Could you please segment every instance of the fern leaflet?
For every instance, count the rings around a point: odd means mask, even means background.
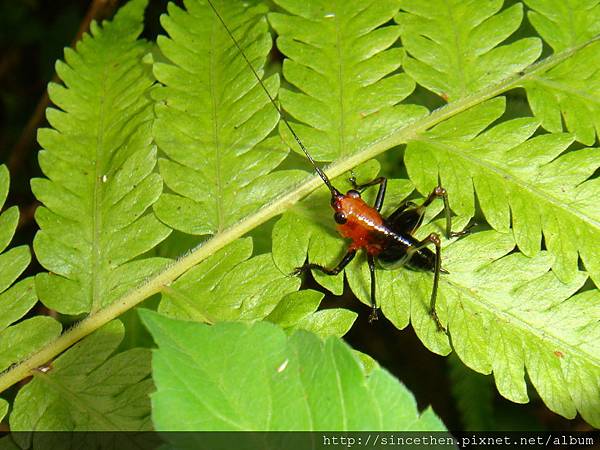
[[[149,393],[154,389],[150,376],[150,350],[138,348],[113,355],[124,335],[124,326],[118,321],[113,321],[83,340],[63,354],[42,370],[35,371],[33,379],[18,392],[10,418],[10,423],[12,431],[71,431],[75,430],[98,431],[138,431],[151,430]],[[27,440],[32,436],[28,434],[17,434],[16,438]],[[43,433],[37,438],[44,439]]]
[[[46,114],[53,129],[40,129],[38,138],[44,150],[39,153],[39,161],[46,178],[32,180],[33,193],[46,206],[36,209],[36,219],[41,229],[35,237],[34,247],[38,260],[50,273],[36,275],[36,285],[40,299],[47,306],[62,313],[73,314],[95,311],[110,303],[165,263],[160,259],[131,260],[147,251],[168,236],[170,230],[145,211],[158,199],[162,189],[162,180],[153,171],[156,161],[156,147],[151,144],[152,104],[148,96],[153,80],[141,59],[149,49],[146,43],[136,40],[141,31],[145,0],[133,0],[121,9],[114,20],[103,27],[95,25],[77,46],[77,51],[65,49],[66,63],[57,62],[57,72],[66,85],[49,84],[50,99],[62,110],[49,108]]]
[[[165,85],[155,91],[157,121],[154,130],[155,140],[168,157],[160,160],[160,172],[171,192],[165,193],[155,207],[156,213],[164,222],[177,229],[192,234],[213,234],[221,231],[266,203],[288,185],[301,178],[303,173],[284,171],[269,173],[286,158],[288,151],[277,137],[262,142],[277,124],[278,116],[214,13],[206,4],[191,1],[186,12],[169,3],[169,16],[163,16],[162,23],[171,38],[159,37],[158,46],[171,63],[156,63],[154,69],[157,79]],[[222,2],[216,2],[254,67],[262,74],[262,64],[271,47],[271,39],[266,26],[263,7],[236,3],[224,8]],[[275,92],[278,88],[279,78],[276,74],[264,81],[268,89]]]
[[[0,283],[0,371],[19,361],[59,335],[62,327],[57,321],[50,317],[44,316],[35,316],[18,322],[35,304],[37,300],[33,278],[29,277],[13,284],[28,266],[31,258],[28,246],[21,246],[5,251],[14,235],[19,219],[19,213],[17,205],[4,210],[0,216],[0,253]],[[0,208],[5,204],[9,188],[9,174],[6,166],[0,165]]]

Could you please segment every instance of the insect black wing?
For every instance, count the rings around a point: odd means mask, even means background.
[[[407,235],[412,235],[422,223],[424,215],[425,208],[418,206],[411,202],[408,202],[403,204],[386,219],[386,223],[391,230],[398,234]]]

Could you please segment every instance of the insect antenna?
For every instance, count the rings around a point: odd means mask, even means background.
[[[286,126],[293,136],[299,146],[319,176],[328,188],[334,197],[342,195],[332,184],[329,178],[317,164],[306,148],[285,117],[282,110],[269,92],[258,74],[247,57],[243,50],[218,11],[215,7],[211,0],[206,0],[223,26],[227,33],[246,62],[254,76],[268,97],[271,103],[275,108]]]

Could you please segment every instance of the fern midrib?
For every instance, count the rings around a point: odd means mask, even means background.
[[[458,80],[460,84],[460,93],[463,94],[468,91],[466,77],[465,73],[463,69],[465,60],[461,56],[460,45],[458,39],[459,33],[458,33],[454,22],[449,3],[447,0],[445,3],[447,15],[450,23],[450,28],[452,32],[453,36],[453,42],[455,50],[456,57],[457,69]]]
[[[37,367],[43,364],[102,326],[135,306],[150,296],[159,292],[164,285],[168,285],[185,272],[234,240],[240,238],[249,231],[289,208],[301,199],[322,185],[321,179],[317,175],[313,175],[291,189],[283,196],[266,204],[259,210],[225,229],[217,235],[199,245],[157,274],[110,304],[90,315],[55,340],[42,348],[8,372],[0,374],[0,393],[30,374]],[[554,67],[593,43],[600,40],[599,35],[578,46],[553,55],[532,65],[520,74],[514,74],[469,96],[450,103],[432,112],[422,119],[399,128],[371,144],[363,150],[352,154],[327,167],[325,171],[330,178],[334,178],[387,150],[417,137],[430,128],[470,108],[513,88],[520,86],[523,81],[536,74]]]
[[[101,247],[100,242],[103,223],[102,208],[102,179],[104,174],[101,173],[102,165],[101,159],[103,155],[104,145],[104,135],[106,112],[107,86],[107,74],[108,68],[113,64],[104,64],[103,70],[101,74],[99,120],[97,128],[97,134],[95,150],[95,163],[93,200],[93,216],[92,220],[93,226],[92,251],[92,274],[91,311],[94,312],[101,306],[100,292],[101,252]]]
[[[543,342],[549,342],[555,344],[557,349],[563,350],[568,349],[569,356],[577,355],[583,361],[591,363],[600,368],[600,358],[596,355],[591,354],[578,347],[566,342],[548,329],[539,328],[527,322],[520,317],[508,311],[497,308],[494,304],[489,303],[483,295],[469,287],[464,286],[447,278],[439,280],[448,284],[453,289],[461,292],[458,302],[464,302],[466,297],[468,303],[477,308],[481,308],[485,310],[493,317],[501,319],[508,325],[518,329],[523,333],[527,332],[536,338]]]
[[[498,165],[494,165],[483,159],[475,158],[468,154],[454,151],[452,146],[445,146],[435,140],[423,139],[419,139],[423,141],[427,140],[428,144],[471,163],[472,166],[483,168],[497,175],[508,184],[509,181],[525,192],[535,195],[543,202],[551,203],[550,205],[565,211],[565,215],[573,216],[578,219],[586,225],[592,225],[600,232],[600,222],[596,221],[593,217],[589,216],[575,208],[570,204],[565,203],[548,192],[541,190],[536,186],[517,177],[511,172],[503,169]]]

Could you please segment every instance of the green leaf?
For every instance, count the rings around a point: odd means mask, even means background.
[[[5,417],[8,411],[9,407],[9,405],[7,401],[1,398],[0,399],[0,422]]]
[[[329,309],[317,311],[306,317],[300,320],[294,328],[306,330],[314,333],[321,337],[333,336],[342,337],[349,331],[358,315],[357,313],[341,308]]]
[[[476,0],[433,0],[429,1],[407,0],[401,3],[402,10],[395,19],[401,27],[402,42],[409,56],[405,60],[404,69],[416,82],[439,95],[446,100],[456,100],[500,81],[533,63],[541,54],[542,46],[539,38],[525,38],[502,46],[498,46],[517,30],[522,22],[523,14],[522,4],[518,3],[501,11],[503,0],[492,0],[484,2]]]
[[[525,4],[533,10],[528,12],[528,18],[542,38],[557,52],[570,48],[594,38],[600,33],[600,2],[596,0],[524,0]]]
[[[565,62],[549,71],[533,77],[527,77],[522,85],[526,90],[529,103],[533,112],[539,119],[543,127],[549,131],[556,132],[563,130],[563,120],[567,130],[573,133],[577,140],[587,145],[593,145],[600,126],[600,72],[596,69],[600,64],[600,43],[595,43]],[[600,3],[596,0],[525,0],[526,5],[534,10],[528,13],[528,18],[539,34],[556,52],[563,51],[596,39],[600,36]]]
[[[8,193],[10,185],[10,176],[7,168],[4,164],[0,166],[0,207],[4,206]]]
[[[263,322],[248,325],[239,323],[223,323],[212,326],[169,319],[149,311],[142,311],[142,318],[160,348],[152,355],[157,392],[152,396],[154,424],[158,430],[340,430],[400,430],[404,429],[443,430],[440,419],[419,415],[412,395],[383,369],[377,367],[367,379],[359,362],[348,347],[338,339],[331,337],[323,341],[308,332],[297,332],[288,338],[279,327]]]
[[[319,292],[311,290],[303,290],[290,293],[283,298],[265,319],[270,322],[274,323],[285,329],[294,325],[299,321],[309,316],[316,311],[324,295]]]
[[[594,280],[598,280],[597,259],[592,252],[596,241],[597,217],[597,174],[591,175],[598,166],[593,160],[596,149],[567,148],[573,137],[564,135],[543,136],[532,119],[526,118],[519,122],[506,122],[502,101],[486,101],[512,90],[507,116],[512,117],[522,111],[521,92],[514,89],[537,78],[547,77],[553,70],[572,71],[575,82],[581,90],[575,95],[566,95],[560,106],[546,93],[542,93],[538,102],[531,101],[532,109],[543,126],[548,127],[535,105],[540,105],[556,126],[556,112],[563,112],[566,127],[582,142],[589,142],[595,119],[590,119],[581,106],[572,104],[577,100],[593,111],[595,86],[594,41],[588,38],[516,73],[526,59],[533,56],[533,40],[492,48],[503,42],[521,22],[521,11],[519,6],[506,9],[498,15],[490,14],[488,6],[496,7],[500,2],[487,2],[478,8],[475,15],[452,16],[452,21],[435,23],[409,32],[417,36],[412,40],[419,41],[419,36],[433,36],[432,31],[443,35],[438,41],[434,39],[431,45],[450,49],[450,58],[463,55],[467,58],[477,57],[484,67],[489,66],[490,74],[481,73],[480,77],[470,78],[471,87],[455,100],[423,117],[424,108],[398,104],[412,91],[413,82],[404,75],[394,74],[405,55],[398,42],[390,42],[399,28],[389,24],[389,14],[396,15],[397,7],[413,3],[396,2],[392,12],[389,2],[352,3],[296,2],[282,2],[283,8],[292,15],[281,18],[275,14],[273,24],[279,19],[282,48],[292,59],[284,63],[286,73],[289,77],[290,93],[283,95],[283,102],[304,133],[318,137],[322,127],[339,139],[335,142],[323,141],[320,158],[339,151],[340,158],[324,169],[339,187],[350,187],[335,177],[347,178],[351,169],[390,149],[411,141],[450,142],[457,148],[467,147],[472,159],[454,161],[454,157],[442,158],[443,182],[449,181],[450,201],[455,213],[465,212],[454,218],[455,229],[461,229],[475,212],[472,185],[478,173],[472,167],[481,161],[471,147],[476,140],[486,158],[484,167],[494,172],[500,167],[493,155],[500,146],[499,154],[509,154],[503,163],[510,167],[503,174],[508,176],[504,181],[489,177],[494,183],[487,185],[488,177],[481,177],[474,189],[486,199],[484,215],[495,228],[508,232],[512,217],[526,220],[527,226],[514,222],[516,242],[532,255],[537,254],[532,260],[517,255],[512,234],[501,235],[492,233],[476,237],[480,233],[456,243],[443,242],[443,264],[451,273],[442,275],[439,299],[439,314],[448,326],[458,353],[469,366],[483,372],[493,371],[501,393],[514,400],[525,401],[523,374],[528,369],[532,382],[552,409],[570,417],[578,409],[590,423],[599,423],[595,411],[600,409],[594,399],[598,398],[597,386],[598,350],[593,344],[597,339],[597,290],[584,291],[574,297],[572,293],[582,285],[585,274],[579,273],[576,262],[578,253],[583,259],[583,267],[590,272]],[[119,264],[106,279],[95,278],[101,288],[107,289],[99,303],[105,305],[99,312],[93,311],[81,324],[66,331],[64,336],[12,369],[0,375],[0,391],[30,376],[32,368],[39,367],[100,326],[158,292],[168,293],[168,289],[188,270],[243,236],[263,234],[265,230],[253,233],[257,226],[290,209],[289,214],[282,219],[282,225],[273,229],[278,248],[273,248],[273,259],[284,276],[304,261],[309,247],[309,260],[330,264],[337,261],[345,247],[335,230],[328,205],[330,199],[322,192],[317,192],[292,210],[292,205],[323,184],[316,176],[307,177],[305,172],[284,172],[260,177],[266,184],[254,186],[254,175],[231,187],[232,194],[214,202],[215,184],[201,184],[203,190],[197,191],[198,180],[204,180],[203,170],[207,169],[206,179],[214,180],[217,173],[216,164],[206,165],[202,148],[208,147],[199,137],[206,136],[221,143],[256,142],[270,132],[271,123],[261,122],[261,126],[244,126],[250,119],[240,126],[246,134],[238,135],[235,126],[226,129],[230,134],[215,128],[210,111],[197,108],[207,99],[218,99],[213,95],[196,94],[194,90],[188,91],[186,86],[197,86],[199,80],[211,74],[196,68],[210,59],[205,51],[200,59],[183,50],[174,50],[178,59],[162,65],[156,64],[156,74],[169,79],[166,90],[157,89],[157,93],[175,91],[177,95],[166,95],[160,105],[156,105],[156,112],[173,110],[172,118],[164,117],[164,136],[182,138],[172,143],[167,139],[162,143],[157,141],[166,157],[163,165],[181,166],[168,181],[170,191],[161,199],[163,218],[168,217],[197,233],[218,233],[210,239],[200,238],[189,246],[199,245],[159,271],[154,271],[165,261],[138,259]],[[238,83],[228,84],[226,90],[219,84],[214,85],[225,97],[238,99],[238,104],[223,109],[226,120],[242,114],[259,117],[262,110],[267,118],[268,105],[255,82],[244,67],[239,54],[224,35],[216,36],[219,23],[212,18],[204,21],[197,19],[208,18],[204,3],[190,0],[187,5],[193,18],[177,12],[165,19],[180,27],[171,26],[171,44],[164,44],[165,55],[175,44],[197,52],[204,47],[211,47],[221,66],[225,60],[226,69],[218,68],[230,76],[237,76]],[[404,271],[377,271],[378,291],[384,313],[399,328],[411,322],[426,345],[439,353],[447,353],[451,349],[449,340],[442,333],[438,333],[428,313],[432,274]],[[47,213],[49,222],[58,224],[54,236],[65,237],[67,249],[57,254],[64,259],[55,262],[60,269],[69,268],[68,264],[80,263],[72,273],[84,273],[92,266],[71,249],[82,244],[86,233],[69,231],[81,221],[89,220],[90,214],[81,214],[82,208],[64,187],[77,185],[82,176],[76,169],[90,164],[90,158],[71,159],[75,153],[70,150],[76,143],[91,149],[99,142],[96,138],[98,127],[90,126],[84,134],[59,147],[70,155],[60,165],[45,163],[44,170],[51,168],[66,180],[53,191],[55,201],[49,210],[40,209],[40,217]],[[76,120],[87,117],[88,109],[101,110],[93,101],[94,89],[89,89],[89,83],[104,74],[109,82],[118,71],[112,72],[107,64],[96,65],[88,59],[81,70],[87,75],[83,80],[67,74],[70,88],[65,91],[88,96],[77,105],[79,110],[62,113],[50,112],[52,125],[60,136],[72,136]],[[64,311],[81,311],[81,288],[59,272],[39,275],[37,282],[44,297],[59,298]],[[428,194],[436,181],[438,165],[435,154],[445,152],[436,148],[434,152],[412,152],[413,171],[408,171],[422,194]],[[238,2],[221,2],[218,9],[228,9],[226,20],[246,24],[246,28],[236,27],[235,33],[253,29],[261,36],[256,43],[247,42],[243,45],[252,52],[268,40],[260,14],[265,9],[249,7],[256,20],[248,22],[241,15],[234,16],[242,8]],[[141,105],[153,101],[150,91],[133,88],[131,92],[136,95],[141,109],[136,116],[131,109],[121,110],[113,103],[107,103],[117,116],[110,129],[111,137],[118,134],[120,124],[127,123],[131,131],[140,120],[146,125],[153,119]],[[223,317],[239,316],[236,306],[244,307],[246,294],[262,303],[262,297],[252,282],[245,283],[242,290],[233,284],[231,289],[222,291],[228,301],[223,308]],[[236,154],[220,158],[223,153],[216,155],[224,174],[231,167],[235,176],[248,174],[253,167],[264,169],[262,163],[253,159],[256,146],[240,157]],[[357,258],[346,273],[351,289],[365,302],[369,301],[369,274],[362,260]],[[132,248],[138,248],[148,241],[133,238],[126,241],[112,240],[110,248],[102,248],[99,255],[108,258],[113,250],[118,260],[131,256]],[[389,194],[403,192],[403,197],[391,195],[386,199],[384,214],[388,215],[413,188],[411,180],[391,181]],[[134,179],[154,161],[154,155],[147,151],[124,168],[120,176],[127,178],[134,174]],[[278,296],[269,296],[264,304],[251,305],[249,309],[257,319],[270,315],[286,297],[282,291]],[[539,227],[534,220],[538,202],[529,198],[532,191],[538,193],[542,203],[562,198],[558,212],[560,219],[553,222],[554,209],[545,208]],[[259,284],[264,278],[252,269],[249,256],[242,253],[240,260],[229,267],[239,275],[251,275]],[[502,195],[503,189],[497,190],[497,185],[511,185],[523,179],[536,189],[511,198]],[[399,150],[386,154],[381,174],[405,173],[399,163]],[[293,327],[304,320],[311,321],[337,312],[309,312],[307,316],[300,310],[283,319]],[[132,20],[118,21],[118,31],[127,36],[125,40],[131,46],[133,30],[139,30],[141,12]],[[278,137],[274,137],[257,146],[276,157],[272,161],[280,161],[285,156]],[[368,181],[380,171],[373,161],[357,168],[358,181]],[[337,293],[343,289],[343,277],[318,280]],[[445,81],[462,82],[452,70],[433,77],[442,86]],[[527,173],[529,161],[550,185],[539,185],[537,175],[523,175],[519,167]],[[417,237],[423,237],[426,232],[441,232],[443,228],[438,221],[423,226]],[[341,333],[353,318],[348,316],[336,324],[320,322],[331,326],[332,332]],[[461,47],[462,28],[468,29],[469,39],[475,34],[474,48]],[[110,92],[125,103],[130,98],[124,85],[119,85]],[[338,105],[347,106],[365,105],[373,107],[375,112],[361,116],[365,111],[359,107],[338,113]],[[279,167],[294,168],[300,165],[300,158],[294,154],[286,158]],[[320,26],[325,19],[329,20],[324,39],[310,26],[313,20]],[[218,217],[219,208],[223,212],[224,228],[213,228],[208,219]],[[263,48],[252,61],[262,74],[262,64],[267,50]],[[272,267],[264,257],[257,260],[257,267],[268,267],[267,275],[275,277]],[[554,264],[557,273],[566,284],[560,283],[549,269],[556,255],[561,255]],[[197,158],[199,152],[189,150],[200,148],[200,170],[194,165],[191,175],[186,171]],[[152,56],[148,55],[144,61],[165,61],[164,56],[155,51]],[[427,212],[426,223],[439,211],[439,201]],[[458,10],[474,12],[473,3],[456,4]],[[206,320],[201,309],[190,308],[182,313],[201,312],[194,320]],[[333,99],[331,111],[321,105],[321,98]],[[538,253],[543,235],[550,253]],[[254,108],[242,110],[235,107],[248,99]],[[212,41],[196,38],[208,32],[219,38]],[[336,42],[332,29],[352,43]],[[386,88],[400,79],[407,81],[396,90]],[[313,68],[325,69],[327,83],[320,83],[320,72]],[[419,101],[424,90],[413,93],[408,101]],[[69,64],[76,64],[81,55],[71,52]],[[269,159],[269,172],[272,168],[271,160],[260,149],[258,160]],[[339,89],[355,86],[360,85],[353,95]],[[198,202],[187,195],[187,189],[200,194]],[[205,214],[198,210],[206,202],[213,202]],[[593,240],[580,240],[581,230],[591,235]],[[199,285],[210,286],[202,274],[198,274]],[[65,94],[58,93],[59,108],[63,108]],[[142,131],[131,132],[131,139],[141,139]],[[131,56],[138,63],[142,52],[132,51]],[[423,62],[412,52],[407,67],[414,61]],[[77,188],[74,192],[81,196],[91,191]],[[6,216],[6,224],[14,224],[14,211],[12,216]],[[203,121],[214,127],[208,131],[200,126]],[[366,193],[367,201],[372,202],[373,189]],[[556,131],[563,130],[559,113]],[[268,246],[261,244],[261,253],[268,254]],[[307,27],[289,27],[290,23],[301,23]],[[466,66],[469,77],[478,72]],[[525,51],[520,55],[516,44],[523,45]],[[112,216],[120,220],[124,217],[118,211]],[[305,130],[315,123],[318,131]],[[151,197],[152,191],[142,189],[144,195]],[[269,67],[267,73],[277,72],[277,67]],[[427,88],[428,79],[417,80]],[[436,70],[441,68],[434,61],[430,67]],[[381,31],[373,23],[381,23],[385,22]],[[323,55],[331,57],[323,67]],[[212,302],[211,306],[220,314],[221,309]],[[329,328],[324,326],[317,331],[327,333]],[[488,292],[480,286],[493,288],[495,292]],[[551,314],[555,314],[560,323],[553,322]],[[310,40],[313,35],[321,40],[316,43]],[[133,8],[141,8],[140,3],[132,2]],[[403,33],[401,42],[411,40]],[[302,183],[294,184],[300,177],[306,177]],[[568,21],[568,14],[559,18],[564,22]],[[61,65],[60,76],[68,72]],[[474,26],[471,19],[483,20]],[[520,31],[529,31],[528,26],[521,26]],[[504,73],[508,78],[492,78]],[[434,133],[424,133],[437,125]],[[168,70],[176,72],[176,76],[167,75]],[[492,79],[480,84],[489,74]],[[220,281],[227,275],[218,272]],[[561,194],[560,189],[565,188],[568,195]],[[229,49],[222,53],[221,44]],[[276,87],[272,76],[270,87]],[[0,194],[6,190],[0,183]],[[107,54],[98,50],[98,57]],[[549,306],[544,303],[547,299],[553,303]],[[538,317],[539,310],[547,316]],[[200,298],[199,290],[192,295]],[[355,124],[349,130],[345,124]],[[565,174],[568,180],[563,180],[560,174]],[[437,16],[444,10],[433,11]],[[368,49],[361,55],[360,48]],[[283,131],[284,136],[289,142],[289,136]],[[562,208],[565,203],[573,208]],[[457,50],[451,46],[460,43]],[[500,193],[494,198],[493,194],[496,190]],[[246,189],[252,190],[253,194],[247,194]],[[398,54],[401,58],[388,58]],[[234,148],[233,144],[221,148]],[[484,224],[477,229],[487,229]],[[212,287],[221,286],[217,281]],[[444,54],[438,61],[444,62]],[[580,162],[581,170],[575,168]],[[177,154],[177,159],[168,153]],[[366,23],[365,28],[356,29]],[[4,242],[0,232],[0,243]]]
[[[214,323],[218,321],[233,320],[253,321],[265,318],[285,295],[298,289],[300,280],[282,274],[273,263],[270,253],[250,258],[252,251],[252,242],[250,238],[236,241],[195,267],[169,286],[164,289],[159,311],[172,317]]]
[[[5,369],[13,363],[23,359],[55,338],[61,333],[62,329],[61,325],[55,319],[45,316],[36,316],[6,328],[0,332],[0,371]]]
[[[19,322],[31,309],[37,301],[33,278],[27,278],[15,283],[30,263],[31,258],[29,249],[26,245],[4,251],[13,238],[19,218],[18,207],[11,207],[0,214],[0,250],[5,252],[0,255],[0,371],[21,360],[33,353],[39,348],[59,335],[61,331],[61,325],[54,319],[44,316],[33,317]],[[9,187],[9,174],[6,166],[0,165],[0,209],[6,199]]]
[[[442,282],[440,289],[442,302],[446,304],[441,315],[448,318],[448,327],[456,353],[467,366],[481,373],[488,374],[493,371],[497,388],[502,395],[515,402],[527,402],[527,396],[524,379],[525,368],[534,387],[550,409],[566,417],[573,418],[577,411],[591,424],[600,425],[599,406],[600,384],[575,381],[580,377],[593,380],[600,378],[600,340],[593,338],[600,333],[600,292],[596,290],[585,291],[572,297],[581,287],[587,277],[580,272],[570,284],[562,283],[553,272],[547,272],[553,259],[543,252],[534,258],[528,258],[518,253],[507,253],[512,246],[506,236],[491,232],[482,232],[455,243],[447,248],[444,264],[450,273]]]
[[[555,258],[553,269],[562,280],[569,282],[577,276],[579,255],[596,285],[600,286],[600,259],[595,247],[589,243],[600,241],[600,210],[593,198],[600,195],[600,186],[597,179],[587,180],[600,166],[599,149],[585,149],[564,153],[573,140],[570,136],[558,133],[532,137],[539,124],[532,118],[521,118],[507,121],[485,130],[504,113],[504,99],[500,98],[482,104],[439,125],[406,146],[405,162],[410,176],[421,193],[429,192],[437,183],[438,172],[449,194],[451,207],[458,215],[474,215],[475,191],[479,205],[488,222],[499,231],[508,232],[512,217],[513,233],[520,250],[531,257],[540,250],[542,234],[547,248]]]
[[[577,140],[587,145],[594,145],[600,125],[600,72],[596,69],[600,64],[600,43],[596,43],[584,49],[579,53],[553,69],[537,76],[527,77],[521,85],[527,90],[527,96],[531,109],[546,130],[553,132],[563,131],[563,126],[574,135]]]
[[[270,172],[286,158],[288,150],[277,137],[264,140],[277,124],[278,115],[217,17],[207,4],[188,2],[185,11],[171,3],[168,7],[168,15],[162,15],[161,22],[170,37],[159,36],[157,45],[170,63],[157,62],[154,66],[155,77],[164,85],[153,91],[153,98],[157,101],[154,134],[156,142],[168,158],[159,160],[160,172],[171,192],[164,194],[155,206],[157,215],[172,227],[190,234],[211,234],[221,231],[264,204],[304,175],[300,172]],[[255,69],[262,77],[264,61],[271,48],[271,39],[264,16],[266,9],[260,5],[215,1],[216,5]],[[263,81],[270,92],[277,92],[280,79],[275,75]]]
[[[41,264],[53,274],[40,274],[36,279],[38,294],[47,307],[69,315],[98,310],[117,298],[121,279],[133,277],[139,270],[140,261],[128,262],[152,248],[169,234],[170,230],[159,222],[147,209],[158,199],[162,189],[162,180],[153,171],[156,161],[156,147],[152,145],[151,128],[153,117],[153,106],[148,94],[154,81],[141,59],[149,49],[148,43],[136,40],[142,29],[142,21],[146,0],[133,0],[119,11],[113,22],[105,22],[102,27],[94,23],[90,35],[85,35],[75,50],[65,49],[65,62],[58,62],[55,69],[65,85],[49,84],[49,97],[59,109],[49,108],[46,116],[52,128],[38,130],[38,140],[44,149],[39,154],[39,163],[47,178],[33,179],[31,185],[35,195],[45,206],[36,210],[36,219],[41,229],[34,239],[34,249]],[[120,279],[114,279],[115,270],[122,272]]]
[[[120,321],[113,321],[80,342],[48,365],[35,371],[32,380],[20,389],[15,399],[10,420],[11,431],[135,431],[148,430],[152,427],[149,419],[150,409],[148,395],[153,389],[152,381],[148,377],[150,373],[150,351],[146,349],[133,349],[120,353],[114,354],[123,337],[124,329]],[[18,435],[23,439],[27,439],[26,435]]]
[[[382,0],[365,5],[361,0],[344,0],[312,2],[293,0],[276,0],[277,4],[289,14],[275,13],[269,14],[269,21],[278,34],[277,47],[287,58],[283,65],[283,74],[286,80],[301,92],[282,88],[280,95],[283,107],[300,123],[293,124],[294,129],[316,160],[328,161],[353,153],[384,136],[392,129],[406,125],[424,115],[426,110],[421,106],[400,104],[414,89],[414,82],[403,73],[392,73],[401,66],[404,53],[402,49],[394,46],[401,33],[398,26],[380,26],[390,21],[399,9],[400,0]],[[293,142],[284,126],[279,126],[287,142]]]

